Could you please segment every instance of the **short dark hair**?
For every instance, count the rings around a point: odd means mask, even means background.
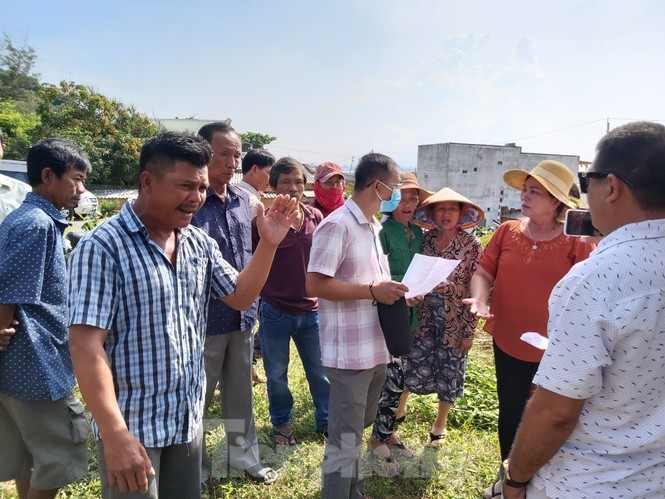
[[[354,191],[359,192],[367,188],[369,184],[376,180],[385,181],[393,171],[398,171],[398,166],[393,159],[383,154],[377,153],[370,153],[361,157],[355,171],[355,180]]]
[[[242,173],[244,174],[250,171],[253,166],[255,165],[262,169],[272,166],[275,162],[275,157],[271,153],[264,149],[250,149],[245,155],[242,161]]]
[[[215,133],[234,133],[241,139],[240,135],[231,125],[226,122],[215,122],[204,125],[199,129],[198,134],[202,137],[209,143],[212,141],[212,138]]]
[[[200,136],[189,133],[167,131],[160,133],[146,141],[141,148],[139,163],[139,172],[150,171],[160,177],[172,169],[176,161],[185,161],[200,169],[207,166],[212,156],[211,146]]]
[[[305,170],[303,165],[297,160],[291,157],[282,157],[273,164],[269,178],[269,183],[272,188],[275,189],[278,183],[280,174],[288,174],[297,169],[300,170],[304,180],[306,180]]]
[[[609,132],[601,139],[596,148],[597,153],[593,163],[593,170],[598,171],[610,171],[622,174],[635,185],[631,189],[640,208],[644,210],[659,210],[665,208],[665,126],[660,124],[646,121],[637,121],[620,126]]]
[[[57,138],[51,138],[40,140],[31,147],[27,155],[27,170],[28,182],[32,187],[36,187],[42,183],[42,172],[45,168],[49,168],[53,171],[57,178],[61,178],[69,170],[73,168],[86,173],[90,173],[91,167],[90,162],[83,151],[71,142]]]

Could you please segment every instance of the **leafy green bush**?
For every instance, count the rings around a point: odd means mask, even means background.
[[[480,239],[483,248],[486,246],[493,234],[495,229],[492,227],[477,227],[473,229],[473,234]]]
[[[118,199],[100,200],[99,206],[99,210],[103,218],[107,218],[112,216],[118,213],[124,203],[124,200]]]

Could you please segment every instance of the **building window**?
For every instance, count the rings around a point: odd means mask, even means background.
[[[462,173],[465,174],[467,173],[467,170],[462,170]]]
[[[498,161],[498,165],[503,165],[503,161]]]
[[[474,167],[473,170],[475,172],[477,172],[478,168],[477,170],[477,167]]]
[[[427,179],[428,178],[428,174],[426,172],[424,175],[424,179]]]

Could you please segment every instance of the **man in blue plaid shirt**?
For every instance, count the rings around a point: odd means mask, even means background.
[[[198,228],[189,225],[193,216],[203,204],[208,186],[207,166],[211,157],[211,149],[204,139],[190,134],[164,132],[148,140],[141,149],[139,197],[133,204],[126,204],[119,215],[95,229],[78,244],[71,257],[70,324],[70,349],[81,392],[94,417],[103,497],[158,497],[199,497],[203,404],[205,380],[203,358],[208,302],[212,296],[239,311],[251,305],[265,282],[277,247],[288,230],[294,215],[294,202],[283,196],[276,200],[267,214],[258,220],[265,244],[257,249],[250,263],[239,273],[224,260],[215,241]]]

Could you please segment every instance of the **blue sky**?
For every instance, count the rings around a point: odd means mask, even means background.
[[[595,144],[605,131],[607,117],[612,128],[631,119],[665,120],[665,3],[660,0],[598,0],[550,2],[516,1],[381,0],[183,1],[72,1],[0,0],[0,25],[16,44],[28,43],[38,52],[37,70],[44,81],[56,83],[64,79],[86,84],[151,116],[165,118],[231,119],[237,130],[272,134],[279,139],[268,147],[277,156],[290,155],[307,162],[335,161],[347,167],[369,150],[390,154],[402,167],[416,167],[417,145],[443,142],[502,143],[515,142],[526,151],[577,155],[591,161]]]

